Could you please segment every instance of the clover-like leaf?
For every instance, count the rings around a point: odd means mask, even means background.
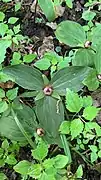
[[[83,101],[82,97],[78,97],[80,96],[76,93],[75,93],[72,91],[68,89],[67,88],[66,101],[66,108],[71,112],[79,112],[83,106]]]
[[[79,135],[81,134],[79,133],[82,133],[84,126],[83,122],[79,119],[74,119],[71,123],[70,129],[72,138],[73,139]]]

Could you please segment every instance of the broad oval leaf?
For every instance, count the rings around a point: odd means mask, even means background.
[[[91,69],[92,68],[86,67],[74,67],[70,66],[72,67],[67,67],[60,70],[54,75],[51,81],[51,84],[54,90],[55,90],[61,95],[65,95],[66,93],[66,88],[68,88],[75,91],[79,91],[83,86],[82,82],[86,76],[87,76]]]
[[[36,104],[36,111],[39,122],[41,126],[45,131],[45,132],[49,134],[49,136],[54,138],[58,136],[59,133],[58,132],[61,122],[64,120],[64,108],[61,100],[58,100],[50,96],[45,96],[44,98],[37,101]]]
[[[93,20],[93,19],[96,15],[96,13],[89,10],[85,11],[82,13],[82,18],[87,21],[89,21]]]
[[[93,31],[93,33],[92,42],[94,46],[99,45],[100,47],[101,39],[101,25],[96,27],[95,27]],[[96,49],[98,49],[97,47]]]
[[[97,76],[96,71],[97,70],[93,69],[88,73],[88,76],[83,80],[83,84],[87,86],[90,91],[92,91],[96,90],[99,86],[99,82]]]
[[[38,3],[41,8],[43,11],[48,20],[48,21],[52,21],[56,18],[54,4],[53,6],[53,1],[51,0],[44,0],[44,3],[43,0],[38,0]]]
[[[94,57],[94,61],[95,67],[97,71],[98,74],[101,74],[101,47],[99,46],[97,46],[97,51],[95,56]]]
[[[61,169],[65,167],[67,165],[68,161],[68,157],[64,155],[58,155],[54,158],[55,164],[56,165],[54,165],[56,169]]]
[[[94,55],[95,55],[93,51],[91,49],[87,49],[81,48],[83,49],[80,49],[76,52],[75,57],[73,60],[73,65],[76,66],[92,66],[94,63]]]
[[[14,166],[14,170],[19,173],[23,175],[26,175],[27,174],[29,169],[31,165],[32,164],[28,161],[26,160],[22,160],[24,161],[21,161],[17,164]]]
[[[8,75],[14,78],[16,83],[22,87],[26,89],[33,90],[41,90],[43,88],[44,84],[41,72],[36,69],[32,67],[20,64],[18,65],[9,66],[3,69],[3,72]]]
[[[0,133],[4,136],[12,140],[19,141],[26,141],[26,139],[18,127],[15,121],[11,115],[10,113],[9,116],[5,116],[3,115],[0,119]],[[23,109],[17,110],[16,111],[17,116],[20,122],[24,129],[28,134],[30,137],[34,136],[35,129],[37,128],[37,124],[35,120],[36,120],[35,114],[33,110],[29,107],[25,105],[23,105]]]
[[[63,43],[70,46],[74,46],[83,45],[85,43],[86,39],[86,35],[84,30],[82,26],[79,24],[75,22],[71,21],[63,21],[63,22],[59,24],[55,33],[58,40]]]

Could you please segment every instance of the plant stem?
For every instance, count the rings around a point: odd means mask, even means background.
[[[68,163],[70,164],[72,161],[71,154],[68,141],[67,140],[65,135],[62,134],[60,135],[61,139],[63,145],[64,151],[66,155],[69,159]]]
[[[11,107],[11,112],[14,119],[16,123],[20,130],[27,140],[32,148],[35,148],[35,144],[34,143],[30,137],[25,130],[21,124],[18,118],[17,117],[17,116],[12,108]]]
[[[89,164],[90,167],[94,166],[93,165],[93,163],[92,163],[82,154],[77,150],[70,144],[69,144],[72,150],[74,151],[81,156],[84,161],[88,164]]]

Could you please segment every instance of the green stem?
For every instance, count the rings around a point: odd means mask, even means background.
[[[80,155],[83,160],[88,164],[89,164],[90,167],[93,167],[93,163],[92,163],[82,154],[77,150],[70,144],[69,145],[73,151],[74,151],[79,155]]]
[[[34,147],[35,149],[35,144],[34,143],[30,137],[25,130],[21,124],[15,113],[13,109],[11,108],[12,115],[16,123],[20,130],[27,140],[33,149]]]
[[[65,135],[62,134],[60,135],[61,139],[63,145],[64,151],[66,155],[69,159],[68,163],[70,164],[72,161],[71,154],[68,141],[67,140]]]

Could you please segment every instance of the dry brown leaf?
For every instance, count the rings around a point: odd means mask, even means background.
[[[47,36],[49,37],[44,37],[42,47],[41,45],[38,49],[38,55],[41,59],[46,52],[54,51],[53,37],[51,36]]]
[[[56,17],[61,17],[63,14],[65,10],[65,7],[63,7],[60,5],[56,6],[55,5],[55,9]]]
[[[8,81],[4,83],[2,82],[0,83],[0,87],[4,89],[9,89],[13,88],[15,83],[11,81]]]
[[[47,22],[46,25],[50,27],[54,30],[56,30],[57,26],[57,23],[55,22],[53,23],[52,21],[51,23]]]

